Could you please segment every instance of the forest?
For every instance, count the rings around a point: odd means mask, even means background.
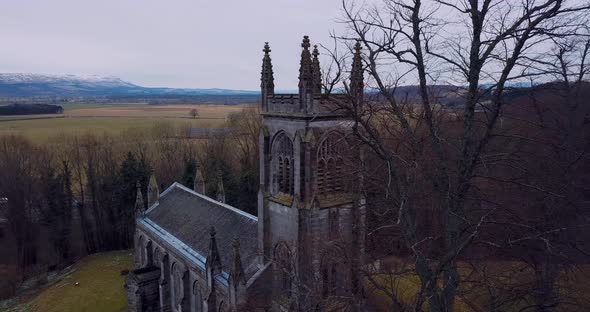
[[[333,33],[334,47],[323,47],[323,67],[308,82],[300,81],[301,94],[309,86],[323,90],[314,99],[330,98],[326,105],[348,119],[338,124],[354,156],[349,163],[326,168],[346,177],[351,190],[366,211],[366,228],[352,228],[366,244],[352,289],[323,291],[321,279],[350,264],[351,258],[339,253],[324,255],[331,267],[303,281],[293,268],[312,273],[297,253],[320,243],[311,239],[304,245],[272,256],[276,270],[281,270],[284,306],[319,297],[321,310],[354,311],[358,294],[378,311],[589,311],[590,241],[590,36],[588,1],[537,0],[525,1],[484,0],[480,1],[392,1],[358,2],[344,0],[341,21],[347,31]],[[7,286],[70,264],[82,255],[109,250],[131,248],[137,182],[143,192],[151,175],[155,176],[161,191],[176,180],[191,188],[196,168],[201,170],[207,184],[207,195],[214,195],[221,178],[228,203],[255,215],[258,189],[258,136],[262,129],[258,111],[249,109],[230,115],[223,131],[213,132],[201,139],[180,139],[175,126],[162,122],[147,131],[110,135],[61,136],[48,144],[36,144],[18,135],[0,136],[0,202],[9,227],[3,239],[14,244],[4,247],[14,268]],[[317,143],[311,130],[306,143]],[[338,234],[338,220],[328,232]],[[321,209],[313,201],[314,191],[309,209]],[[301,54],[311,59],[309,49]]]
[[[205,177],[208,195],[214,196],[217,190],[218,178],[222,179],[228,203],[256,215],[256,196],[258,181],[257,141],[260,121],[256,109],[246,108],[242,111],[230,114],[226,122],[227,132],[216,132],[200,139],[178,139],[177,134],[183,130],[167,122],[158,123],[150,132],[129,132],[119,136],[87,134],[78,136],[64,136],[57,138],[50,144],[36,144],[18,135],[0,136],[0,197],[6,198],[6,203],[0,203],[3,215],[10,221],[2,239],[3,264],[11,266],[11,276],[2,282],[3,296],[12,295],[20,282],[31,277],[44,275],[49,271],[65,267],[84,255],[111,250],[132,248],[135,216],[136,182],[140,183],[143,195],[147,196],[147,186],[151,175],[155,175],[161,192],[176,180],[191,188],[197,165]]]
[[[9,105],[0,105],[0,115],[22,115],[45,114],[59,114],[63,113],[63,109],[61,106],[48,104],[13,104]]]

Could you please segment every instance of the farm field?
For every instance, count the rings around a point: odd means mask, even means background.
[[[250,106],[246,105],[161,105],[131,104],[64,104],[64,115],[46,115],[6,116],[0,117],[0,135],[15,134],[21,134],[35,142],[44,142],[60,135],[82,135],[87,133],[102,134],[118,134],[128,130],[141,131],[146,131],[161,123],[167,123],[177,127],[186,126],[204,128],[213,128],[222,126],[228,114],[239,111]],[[188,113],[195,108],[199,111],[199,117],[193,119]]]

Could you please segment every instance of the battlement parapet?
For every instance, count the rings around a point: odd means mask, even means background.
[[[323,116],[335,115],[333,116],[342,116],[344,111],[341,106],[345,103],[346,97],[344,94],[337,94],[328,96],[320,94],[311,96],[309,105],[302,105],[299,94],[278,94],[267,96],[265,100],[266,105],[263,107],[262,114],[295,114],[303,116],[316,116],[320,114]]]

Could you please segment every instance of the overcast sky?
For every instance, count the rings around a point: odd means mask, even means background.
[[[296,89],[301,40],[303,35],[309,35],[313,42],[330,43],[329,30],[342,28],[336,21],[340,16],[340,0],[1,0],[0,5],[0,72],[17,72],[51,74],[111,75],[144,86],[203,88],[224,88],[258,90],[263,43],[268,40],[271,45],[276,85],[277,89]]]

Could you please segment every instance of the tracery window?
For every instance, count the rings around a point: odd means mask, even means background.
[[[294,187],[293,178],[294,178],[293,171],[293,164],[294,160],[293,155],[293,144],[291,140],[285,132],[280,132],[275,138],[272,145],[272,153],[274,168],[274,180],[273,184],[275,193],[281,192],[287,194],[293,194]]]
[[[343,156],[346,151],[346,143],[344,140],[343,136],[336,132],[331,132],[322,140],[318,148],[317,165],[317,189],[320,195],[327,195],[333,193],[344,192],[343,171],[344,160]]]

